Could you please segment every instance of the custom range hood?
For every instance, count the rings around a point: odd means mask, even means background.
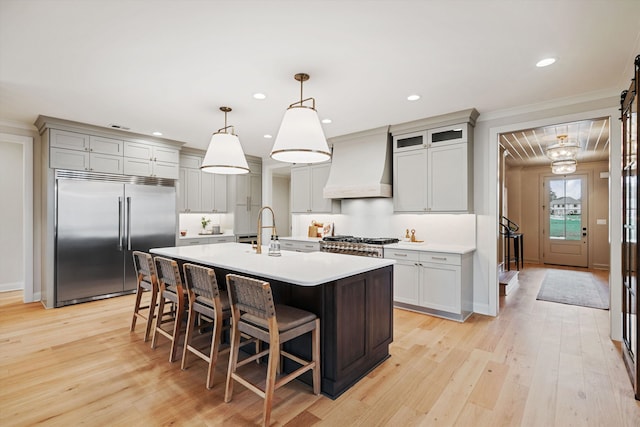
[[[392,150],[388,126],[328,139],[333,147],[332,161],[328,180],[323,191],[323,197],[334,199],[384,197],[392,197]]]

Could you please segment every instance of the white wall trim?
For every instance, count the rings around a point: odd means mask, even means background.
[[[24,186],[23,209],[23,249],[24,271],[24,282],[22,287],[24,290],[24,294],[23,298],[24,302],[34,302],[33,260],[34,256],[33,247],[33,138],[29,137],[4,133],[0,133],[0,140],[4,142],[21,144],[23,149],[23,182]]]
[[[620,144],[609,143],[610,152],[609,171],[610,175],[609,186],[609,230],[610,252],[610,272],[609,276],[610,292],[610,337],[614,340],[621,340],[621,281],[620,274],[621,232],[620,227],[621,211],[620,202],[621,198],[620,189],[611,183],[619,183],[621,178],[620,163]],[[501,133],[551,125],[560,123],[584,120],[596,117],[610,117],[610,141],[620,141],[620,130],[618,125],[618,107],[610,107],[558,116],[548,117],[535,120],[508,124],[489,128],[489,141],[491,153],[498,153],[498,138]],[[497,282],[497,273],[490,268],[490,284],[496,287],[490,291],[489,311],[493,312],[494,297],[498,302],[499,286]],[[497,234],[497,188],[490,186],[491,203],[495,202],[495,226]],[[498,182],[498,169],[489,165],[489,182]],[[497,154],[489,157],[497,160]]]
[[[19,290],[23,290],[24,288],[24,282],[14,282],[12,283],[4,283],[0,284],[0,292],[6,292]]]

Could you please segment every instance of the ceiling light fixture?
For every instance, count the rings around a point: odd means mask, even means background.
[[[332,120],[327,118],[323,119],[320,121],[324,124],[328,124],[332,123]]]
[[[555,60],[557,59],[549,57],[551,58],[545,58],[541,60],[536,63],[536,67],[540,67],[538,68],[545,67],[551,65],[557,61]]]
[[[157,136],[161,136],[163,135],[162,132],[156,131],[152,132],[152,135]]]
[[[273,138],[272,135],[268,134],[266,134],[262,136],[266,139],[271,139]]]
[[[253,96],[253,98],[258,100],[262,100],[266,99],[266,95],[263,93],[254,93]]]
[[[577,164],[577,160],[563,160],[561,161],[556,161],[551,163],[551,169],[553,174],[570,174],[576,171]]]
[[[225,120],[225,126],[217,131],[212,136],[202,164],[200,168],[202,171],[217,174],[242,174],[250,172],[242,147],[238,138],[233,132],[233,126],[227,126],[227,113],[233,110],[229,107],[222,107],[219,109],[224,112]],[[231,127],[231,133],[226,132]]]
[[[562,134],[557,136],[558,142],[554,144],[547,147],[545,151],[548,158],[553,161],[566,160],[575,160],[578,153],[580,147],[578,143],[574,140],[568,140],[568,135]]]
[[[274,144],[270,154],[274,160],[291,163],[317,163],[331,159],[331,154],[316,111],[314,98],[303,99],[303,82],[310,78],[309,74],[299,73],[293,77],[300,82],[300,101],[291,104],[285,112]],[[312,100],[312,107],[304,106],[304,102]]]
[[[410,95],[407,98],[408,101],[415,101],[420,99],[421,98],[420,95],[414,94]]]

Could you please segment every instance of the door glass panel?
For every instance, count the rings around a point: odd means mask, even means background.
[[[548,232],[551,239],[560,240],[568,240],[573,241],[582,239],[582,186],[581,179],[560,178],[550,180],[549,203],[549,228]]]

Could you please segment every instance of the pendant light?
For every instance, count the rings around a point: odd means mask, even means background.
[[[224,112],[225,120],[225,126],[217,131],[212,136],[202,164],[200,168],[202,171],[217,174],[242,174],[250,172],[242,147],[238,138],[233,132],[233,126],[227,126],[227,113],[233,110],[229,107],[222,107],[219,109]],[[231,127],[231,133],[226,132]]]
[[[314,98],[303,99],[303,82],[309,79],[309,74],[299,73],[293,77],[300,82],[300,101],[291,104],[286,111],[282,121],[270,155],[274,160],[292,163],[317,163],[331,159],[331,154],[316,111]],[[312,107],[303,105],[306,101],[312,101]]]
[[[580,147],[575,140],[567,141],[568,135],[564,134],[557,136],[558,142],[554,144],[547,147],[545,152],[548,158],[553,161],[566,160],[575,160]]]
[[[575,160],[563,160],[559,161],[552,162],[551,167],[553,174],[570,174],[576,171],[577,161]]]

